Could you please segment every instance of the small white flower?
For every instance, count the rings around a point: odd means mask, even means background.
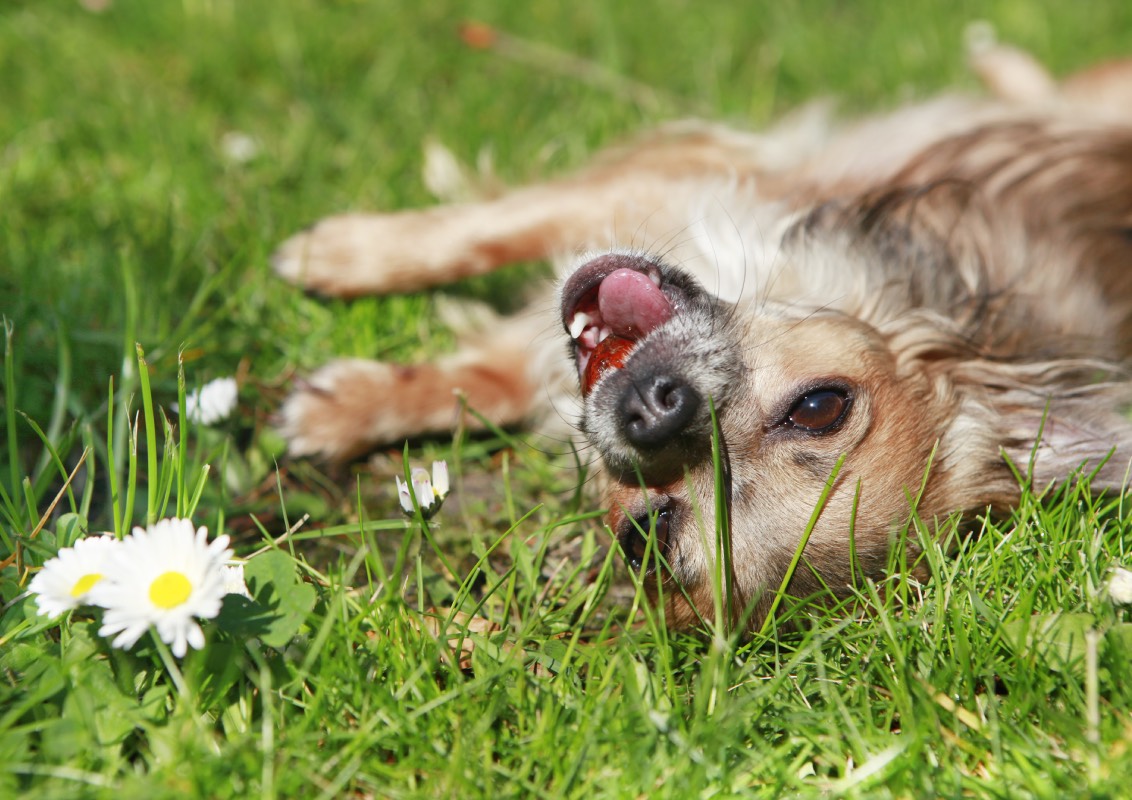
[[[231,556],[228,536],[221,536],[209,544],[207,528],[195,529],[188,519],[167,519],[159,521],[147,529],[137,528],[123,540],[108,560],[106,579],[99,582],[90,594],[90,601],[106,609],[99,635],[114,636],[113,647],[130,648],[152,625],[178,658],[184,656],[189,645],[199,650],[204,644],[203,633],[195,618],[212,618],[219,614],[226,589],[225,564]]]
[[[449,491],[449,479],[447,465],[445,461],[435,461],[433,465],[431,477],[428,471],[423,468],[413,468],[410,474],[410,483],[405,483],[397,476],[396,482],[400,504],[405,513],[412,516],[414,512],[413,498],[415,497],[423,516],[428,518],[438,511]]]
[[[247,588],[244,575],[244,562],[229,562],[224,568],[225,582],[224,586],[225,594],[236,594],[251,599],[251,596]]]
[[[199,423],[206,426],[214,424],[227,418],[236,407],[238,392],[237,380],[231,376],[213,380],[198,389],[193,389],[187,393],[185,402],[186,410],[184,415],[190,422]],[[173,404],[174,411],[178,411],[177,404]]]
[[[1111,572],[1106,586],[1108,595],[1114,603],[1125,605],[1132,604],[1132,571],[1116,566]]]
[[[48,560],[27,586],[29,591],[35,595],[39,613],[55,617],[86,603],[90,590],[106,577],[107,571],[106,562],[110,555],[121,543],[111,535],[95,535],[77,541],[73,547],[61,549],[55,558]]]
[[[221,138],[221,151],[227,160],[236,164],[242,164],[251,161],[259,154],[260,148],[258,141],[254,137],[239,131],[228,131]]]

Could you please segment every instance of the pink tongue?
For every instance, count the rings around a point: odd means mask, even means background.
[[[671,303],[646,274],[623,268],[613,272],[602,281],[599,288],[598,305],[603,322],[616,335],[632,339],[640,338],[668,320],[672,316],[673,310]]]

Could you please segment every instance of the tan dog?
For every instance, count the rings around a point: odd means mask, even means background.
[[[840,468],[788,589],[800,597],[826,586],[839,593],[851,582],[850,535],[860,570],[875,577],[886,564],[892,531],[915,509],[923,519],[1011,507],[1020,494],[1010,461],[1042,486],[1082,467],[1099,470],[1094,487],[1121,486],[1132,449],[1132,428],[1120,412],[1130,394],[1123,368],[1132,339],[1132,98],[1132,62],[1108,64],[1058,84],[1023,53],[992,47],[975,62],[995,99],[947,97],[837,130],[812,114],[759,136],[694,122],[669,126],[565,180],[511,191],[489,201],[388,214],[335,216],[284,243],[274,262],[281,275],[315,291],[336,295],[409,291],[494,269],[508,262],[590,252],[570,259],[555,299],[471,333],[456,356],[410,368],[359,360],[330,363],[290,397],[281,415],[293,453],[342,458],[409,435],[449,429],[455,418],[455,390],[495,423],[550,426],[577,414],[576,387],[581,383],[581,433],[600,455],[608,473],[609,523],[635,567],[645,558],[646,531],[670,568],[669,619],[678,624],[712,614],[712,578],[718,548],[710,407],[719,415],[731,567],[732,619],[761,620],[832,474]]]

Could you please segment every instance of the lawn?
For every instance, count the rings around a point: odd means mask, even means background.
[[[513,430],[400,443],[346,467],[289,459],[271,420],[293,380],[336,354],[409,362],[446,352],[452,338],[435,317],[436,294],[340,301],[311,297],[272,277],[268,258],[279,241],[323,215],[350,209],[391,209],[433,203],[421,174],[424,143],[440,141],[483,179],[517,183],[577,168],[600,147],[662,120],[701,114],[755,129],[810,98],[836,97],[847,114],[885,107],[947,89],[978,90],[963,64],[963,29],[980,18],[1061,73],[1132,51],[1132,5],[1120,0],[1075,4],[789,0],[762,3],[337,0],[10,0],[0,6],[0,309],[4,325],[0,459],[0,797],[712,797],[716,796],[1009,797],[1127,796],[1132,771],[1132,625],[1104,589],[1112,565],[1132,565],[1129,513],[1121,496],[1092,497],[1084,479],[1024,500],[1009,519],[910,521],[901,535],[922,539],[932,578],[917,583],[899,563],[884,583],[861,583],[854,604],[746,639],[668,632],[637,590],[602,523],[588,468],[565,449]],[[56,619],[38,615],[27,585],[48,558],[90,532],[128,530],[173,515],[230,536],[253,598],[226,601],[220,617],[203,623],[206,645],[180,658],[148,633],[130,650],[115,648],[98,633],[103,614],[85,605]],[[454,491],[432,521],[402,516],[393,482],[408,467],[447,460]],[[187,392],[227,375],[240,384],[236,412],[217,424],[179,424]],[[523,264],[450,290],[511,309],[546,265]],[[476,49],[459,35],[468,19],[506,31],[511,47]]]

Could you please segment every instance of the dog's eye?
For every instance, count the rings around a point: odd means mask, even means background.
[[[852,400],[844,390],[834,388],[814,390],[801,397],[792,407],[785,420],[788,426],[810,433],[822,433],[831,432],[844,420]]]

